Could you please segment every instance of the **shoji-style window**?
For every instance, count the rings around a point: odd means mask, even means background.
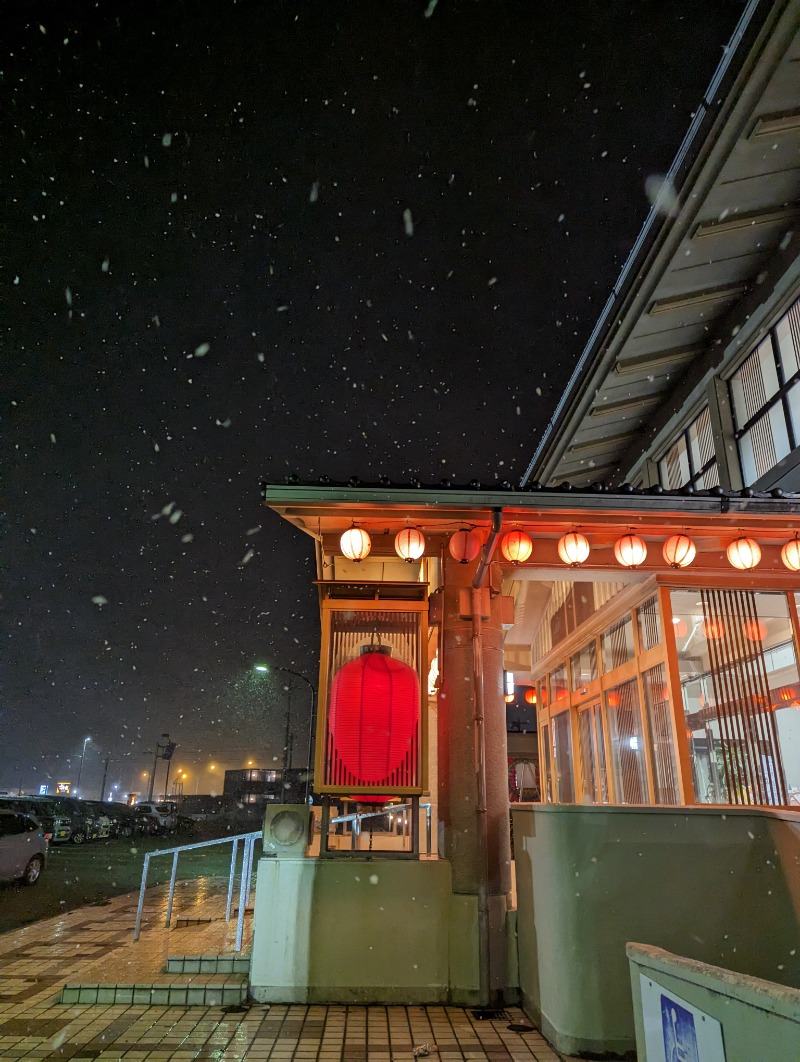
[[[637,684],[635,679],[619,684],[606,692],[606,718],[608,727],[616,803],[641,804],[649,802],[643,732]]]
[[[573,803],[575,798],[572,762],[572,750],[570,712],[566,711],[554,716],[551,720],[553,747],[553,755],[554,797],[557,803]]]
[[[800,300],[798,300],[770,331],[731,378],[730,389],[742,475],[745,485],[751,485],[800,444]]]
[[[578,715],[578,732],[582,782],[583,788],[581,803],[607,803],[609,799],[604,740],[602,711],[599,703],[593,703],[582,709]]]
[[[649,751],[655,799],[656,804],[674,805],[680,803],[680,796],[669,699],[665,667],[662,663],[642,673],[645,707],[649,733]]]
[[[709,410],[706,406],[678,437],[659,462],[659,477],[662,486],[668,489],[677,489],[689,484],[701,489],[707,489],[719,484],[718,470],[713,440]]]

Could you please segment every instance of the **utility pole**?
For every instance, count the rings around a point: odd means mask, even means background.
[[[164,757],[162,756],[169,746],[169,733],[162,733],[161,737],[167,740],[163,746],[158,740],[156,743],[153,768],[150,778],[148,794],[148,801],[152,802],[153,798],[155,777],[157,768],[158,759]]]
[[[99,798],[101,801],[105,799],[104,796],[107,777],[110,759],[111,758],[107,756],[105,760],[103,777],[100,789],[100,796]]]
[[[291,769],[291,714],[291,684],[288,685],[287,692],[287,699],[286,722],[283,766],[282,779],[283,792],[282,796],[285,801],[287,791],[289,770]]]

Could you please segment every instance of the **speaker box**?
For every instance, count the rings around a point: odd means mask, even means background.
[[[281,858],[303,858],[310,841],[311,807],[301,804],[275,804],[267,807],[263,825],[263,855]]]

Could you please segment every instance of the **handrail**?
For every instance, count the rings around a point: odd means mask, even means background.
[[[171,854],[173,858],[165,925],[169,927],[172,911],[179,856],[181,852],[223,844],[232,843],[232,848],[227,895],[225,921],[230,920],[237,854],[239,842],[244,841],[240,878],[240,888],[235,951],[241,951],[245,907],[250,894],[254,846],[256,839],[261,838],[262,830],[159,850],[145,854],[134,930],[134,941],[139,940],[147,880],[151,858]]]
[[[413,804],[401,804],[399,805],[391,805],[378,811],[350,813],[334,817],[329,820],[329,825],[350,822],[354,823],[353,838],[355,844],[356,838],[360,836],[360,825],[362,820],[392,814],[400,811],[413,810]],[[432,833],[432,805],[428,803],[420,803],[418,808],[426,810],[426,854],[431,855]]]

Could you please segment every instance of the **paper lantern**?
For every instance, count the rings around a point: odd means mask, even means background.
[[[755,643],[762,643],[767,636],[768,630],[766,623],[759,619],[752,619],[744,622],[743,627],[743,633],[748,640]]]
[[[696,555],[696,547],[692,539],[684,534],[672,535],[664,544],[663,549],[664,560],[673,568],[678,569],[684,568],[692,563]]]
[[[712,619],[705,619],[701,626],[703,636],[708,640],[719,640],[723,638],[725,634],[725,628],[722,620]]]
[[[425,553],[425,539],[422,533],[416,528],[407,527],[398,532],[395,538],[395,550],[398,556],[409,563],[419,560]]]
[[[363,560],[369,555],[371,547],[371,540],[369,535],[365,530],[353,526],[342,534],[340,544],[343,555],[351,561],[359,562]]]
[[[451,556],[460,563],[465,564],[475,559],[480,551],[481,543],[479,536],[473,531],[466,529],[461,529],[451,536],[448,546]]]
[[[577,532],[570,532],[561,537],[558,543],[558,552],[562,561],[572,567],[577,567],[584,563],[590,554],[590,544],[584,535]]]
[[[342,667],[337,673],[332,683],[328,724],[332,744],[342,763],[352,776],[353,785],[373,785],[390,782],[393,774],[404,762],[412,750],[417,732],[420,714],[420,690],[418,675],[411,667],[379,650],[368,650]]]
[[[511,694],[505,694],[504,699],[506,703],[513,703],[515,700],[515,696],[512,692]]]
[[[752,571],[759,563],[761,559],[761,550],[759,544],[754,540],[743,536],[733,541],[727,548],[727,556],[731,566],[744,571]]]
[[[525,702],[531,705],[535,705],[537,702],[537,694],[535,689],[530,688],[525,691],[524,698]]]
[[[635,569],[643,563],[647,555],[647,548],[645,542],[636,534],[626,534],[616,541],[614,548],[614,554],[619,564],[626,568]]]
[[[609,707],[618,707],[620,702],[619,692],[612,690],[607,693],[606,697],[607,703]]]
[[[800,538],[797,536],[784,545],[781,551],[781,559],[786,568],[793,572],[800,572]]]
[[[513,530],[504,535],[501,541],[501,551],[505,559],[516,565],[523,563],[530,557],[533,549],[533,544],[529,535],[523,531]]]

